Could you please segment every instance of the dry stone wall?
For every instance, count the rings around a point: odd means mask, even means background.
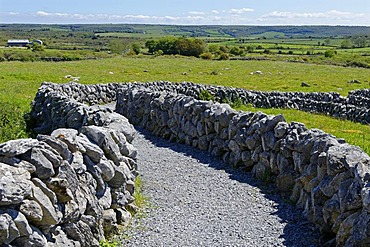
[[[125,87],[142,87],[147,88],[153,91],[167,91],[194,97],[198,100],[200,92],[204,90],[212,94],[217,102],[233,102],[239,99],[245,104],[251,104],[256,107],[267,108],[291,108],[309,112],[321,113],[330,116],[362,123],[366,124],[370,124],[370,94],[368,89],[351,91],[347,97],[343,97],[339,94],[334,92],[330,93],[316,92],[311,93],[295,92],[267,92],[255,91],[238,88],[220,86],[196,84],[188,82],[180,83],[162,82],[153,82],[141,84],[137,83]]]
[[[39,90],[33,104],[33,110],[31,114],[40,132],[36,139],[24,139],[14,140],[0,144],[0,246],[99,246],[99,241],[104,240],[106,236],[116,233],[120,224],[127,224],[131,216],[128,210],[135,210],[134,197],[134,181],[136,174],[136,150],[131,143],[135,135],[135,130],[125,117],[114,112],[110,107],[98,106],[89,106],[66,96],[71,94],[67,91],[63,94],[52,88],[52,84],[43,84]],[[98,100],[92,103],[100,103],[105,102]]]
[[[352,91],[346,98],[334,93],[290,93],[247,91],[243,89],[187,83],[152,82],[146,83],[92,85],[43,83],[34,101],[31,117],[40,135],[36,140],[14,142],[14,146],[21,147],[25,142],[22,154],[2,143],[1,150],[9,150],[8,155],[2,154],[0,163],[6,166],[2,173],[9,174],[9,166],[26,170],[26,179],[33,187],[20,196],[7,191],[8,187],[2,190],[10,195],[7,201],[16,200],[8,205],[0,205],[4,227],[0,237],[9,243],[23,239],[35,243],[39,241],[60,243],[70,241],[77,245],[95,244],[103,236],[104,226],[96,225],[102,222],[110,222],[106,227],[123,220],[128,213],[121,208],[132,204],[133,180],[135,173],[135,150],[130,143],[134,135],[133,127],[120,114],[126,116],[132,124],[141,125],[159,136],[207,150],[231,165],[249,170],[258,178],[275,183],[278,189],[300,208],[304,209],[305,217],[316,224],[330,243],[339,246],[370,246],[370,167],[370,158],[362,150],[317,129],[308,129],[301,123],[287,123],[282,115],[269,116],[262,113],[238,112],[226,104],[198,100],[201,91],[206,90],[214,95],[216,102],[240,100],[261,107],[290,107],[312,112],[318,112],[369,124],[369,90]],[[65,198],[78,196],[76,191],[68,192],[69,184],[61,186],[50,182],[65,170],[73,170],[83,188],[90,188],[97,199],[94,203],[88,202],[74,211],[66,206]],[[23,201],[30,201],[32,211],[39,204],[32,194],[42,190],[53,206],[57,215],[50,218],[48,213],[41,220],[37,216],[29,216],[21,210]],[[95,208],[101,196],[111,194],[111,206],[104,202],[101,211]],[[49,162],[47,168],[39,167],[40,162],[31,157],[33,153],[42,155]],[[59,151],[60,158],[52,158],[51,152],[67,149],[58,147],[54,142],[68,147],[67,155]],[[31,230],[26,230],[15,215],[27,220]],[[69,140],[70,133],[76,136],[74,146]],[[18,170],[11,172],[12,176],[23,176]],[[50,146],[53,151],[48,152],[40,146]],[[91,234],[82,233],[80,229],[90,229]],[[45,226],[31,217],[47,222]],[[103,188],[110,188],[111,193],[105,193]],[[111,166],[100,165],[107,160]],[[72,163],[69,157],[70,152],[73,158]],[[53,139],[49,143],[45,138]],[[113,101],[117,101],[115,108]],[[90,207],[95,209],[84,210]]]
[[[214,96],[214,100],[218,102],[233,102],[239,99],[245,104],[251,104],[256,107],[267,108],[291,108],[309,112],[313,112],[362,123],[366,124],[370,124],[370,90],[368,89],[350,91],[347,97],[343,97],[339,94],[334,92],[329,93],[319,92],[308,93],[298,92],[265,92],[249,90],[238,88],[210,85],[197,84],[189,82],[177,83],[162,81],[157,82],[139,83],[130,83],[120,84],[116,83],[93,85],[85,85],[74,83],[63,84],[43,83],[48,87],[57,92],[62,96],[73,99],[81,103],[96,104],[102,104],[116,100],[116,93],[119,89],[124,90],[131,88],[146,88],[152,91],[164,91],[187,95],[198,99],[201,91],[207,91]]]
[[[234,110],[227,104],[223,104],[197,100],[192,97],[174,93],[153,91],[148,89],[142,89],[132,88],[127,90],[121,89],[117,96],[117,102],[116,111],[127,117],[133,124],[142,126],[161,137],[196,147],[203,150],[207,150],[231,165],[249,170],[258,178],[275,183],[278,189],[300,208],[304,209],[305,217],[316,224],[330,243],[339,246],[370,246],[370,232],[368,227],[370,223],[370,157],[359,148],[350,145],[320,130],[314,129],[307,129],[302,123],[287,123],[282,115],[274,116],[269,116],[262,113],[238,112]]]

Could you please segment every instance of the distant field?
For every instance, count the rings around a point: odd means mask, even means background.
[[[213,84],[245,88],[252,90],[275,91],[302,91],[306,92],[319,91],[327,92],[332,91],[345,95],[351,90],[369,87],[370,74],[368,69],[354,68],[348,68],[331,66],[283,62],[279,61],[210,61],[193,58],[169,57],[119,57],[108,59],[90,60],[58,63],[42,62],[10,62],[0,63],[0,71],[2,71],[0,78],[0,99],[7,101],[17,101],[25,103],[30,102],[42,81],[50,81],[59,83],[68,82],[69,79],[63,78],[67,75],[80,76],[80,82],[88,84],[99,83],[166,80],[175,82],[190,81],[198,83]],[[347,82],[354,79],[359,80],[362,84],[351,84]],[[311,85],[311,87],[300,87],[303,81]],[[262,71],[262,75],[250,73],[257,71]]]

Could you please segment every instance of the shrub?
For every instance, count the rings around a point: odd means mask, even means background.
[[[348,61],[346,64],[346,66],[351,67],[357,67],[366,68],[370,68],[370,64],[367,63],[362,61]]]
[[[336,51],[332,50],[326,50],[324,54],[325,57],[331,58],[335,56],[336,55]]]
[[[220,47],[218,44],[209,44],[208,47],[209,52],[214,53],[218,51],[219,51]]]
[[[213,59],[213,55],[209,52],[204,53],[200,54],[200,58],[203,59],[208,60],[212,60]]]
[[[242,56],[244,54],[244,50],[239,48],[239,47],[234,46],[234,48],[233,46],[230,50],[230,54],[232,54],[236,56]]]
[[[230,105],[232,106],[230,107],[237,108],[238,108],[242,106],[243,104],[243,102],[241,98],[239,97],[237,97],[233,99]]]
[[[138,54],[139,53],[137,53],[133,50],[131,50],[125,54],[128,56],[134,56]]]
[[[209,91],[205,90],[201,90],[198,96],[200,100],[204,100],[208,101],[212,100],[213,102],[214,98],[214,94],[213,96]]]
[[[132,51],[135,52],[136,56],[138,53],[139,55],[141,51],[141,47],[140,44],[136,43],[134,43],[130,46],[132,46]]]
[[[40,44],[36,43],[34,43],[31,48],[32,50],[32,51],[36,52],[39,51],[43,51],[44,50],[44,46]]]
[[[219,60],[229,60],[229,58],[230,58],[228,53],[224,53],[224,52],[220,54]]]
[[[225,53],[228,53],[229,52],[229,48],[226,46],[220,46],[219,50]]]
[[[159,51],[155,51],[154,54],[156,56],[161,56],[165,53],[161,50],[157,50]]]

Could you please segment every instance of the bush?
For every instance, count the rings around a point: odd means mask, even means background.
[[[161,50],[157,50],[159,51],[155,51],[154,54],[156,56],[161,56],[165,53]]]
[[[220,50],[220,46],[217,44],[209,44],[208,47],[209,52],[214,53]]]
[[[228,53],[224,53],[224,52],[220,54],[219,60],[229,60],[229,58],[230,58]]]
[[[230,54],[232,54],[236,56],[242,56],[244,54],[244,50],[239,48],[239,47],[234,46],[234,48],[233,46],[230,50]]]
[[[40,44],[36,43],[34,43],[31,48],[31,50],[35,52],[40,51],[44,51],[44,46]]]
[[[351,67],[357,67],[366,68],[370,68],[370,64],[367,63],[362,61],[348,61],[346,64],[346,66]]]
[[[137,53],[133,50],[131,50],[125,54],[128,56],[134,56],[138,54],[139,53]]]
[[[335,56],[336,55],[336,51],[332,50],[326,50],[324,54],[325,57],[331,58]]]
[[[141,50],[141,48],[140,44],[136,43],[134,43],[130,46],[132,46],[132,51],[135,52],[136,55],[140,54]]]
[[[219,50],[222,52],[227,53],[229,52],[229,48],[226,46],[220,46]]]
[[[209,52],[204,53],[200,54],[200,58],[203,59],[208,60],[212,60],[213,59],[213,55]]]
[[[214,97],[209,91],[205,90],[201,90],[198,96],[200,100],[204,100],[209,101],[211,100],[214,101]]]

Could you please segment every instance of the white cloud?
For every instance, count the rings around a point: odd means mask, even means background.
[[[192,12],[188,12],[188,14],[193,15],[205,15],[206,13],[205,12],[191,11]]]
[[[38,16],[50,16],[50,14],[46,12],[42,11],[39,11],[35,14]]]
[[[232,14],[239,15],[250,12],[254,12],[254,9],[248,8],[243,8],[239,9],[232,9],[229,11],[228,12]]]
[[[319,23],[324,24],[336,24],[343,24],[338,22],[346,22],[352,20],[360,19],[366,17],[366,15],[362,13],[356,13],[346,12],[335,10],[332,10],[324,12],[286,12],[274,11],[260,17],[259,21],[263,22],[277,20],[284,22],[300,24],[304,22],[310,24],[310,23],[315,24]]]
[[[3,13],[0,12],[0,19],[6,23],[86,23],[124,23],[159,24],[175,24],[204,25],[208,24],[237,25],[306,25],[370,25],[370,15],[366,14],[335,10],[316,12],[293,12],[275,11],[262,15],[258,16],[254,10],[249,8],[243,8],[239,9],[219,10],[210,10],[209,12],[191,11],[186,14],[173,16],[172,15],[164,16],[149,15],[139,14],[135,15],[131,14],[122,15],[116,14],[92,14],[47,12],[41,10],[34,13],[19,13],[15,12]]]
[[[163,16],[141,15],[120,15],[98,14],[81,14],[59,13],[51,13],[43,11],[39,11],[31,15],[39,19],[38,23],[66,23],[66,21],[69,23],[108,23],[137,23],[170,24],[192,24],[205,23],[208,19],[203,14],[199,12],[190,14],[186,16]]]

